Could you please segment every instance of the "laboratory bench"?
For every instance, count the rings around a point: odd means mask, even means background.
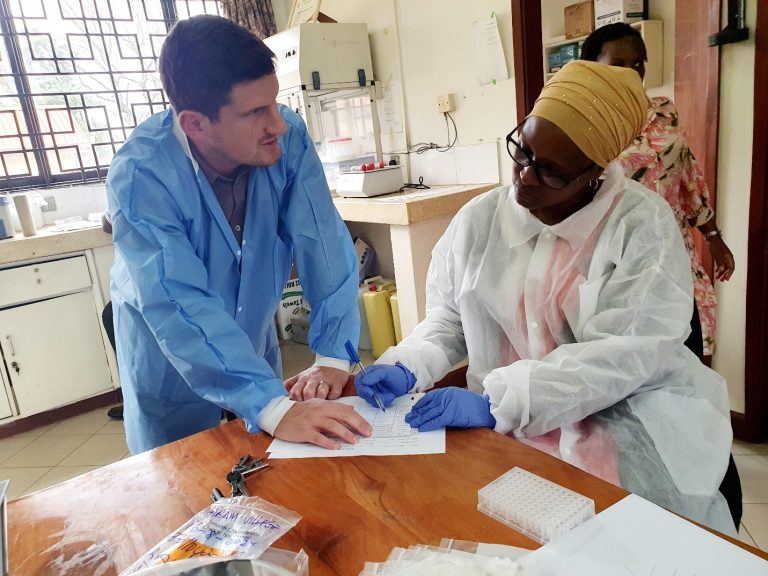
[[[275,543],[275,547],[296,552],[303,549],[309,557],[309,573],[313,576],[348,576],[360,573],[366,561],[384,561],[393,548],[420,544],[437,545],[442,538],[509,545],[529,549],[539,548],[540,544],[477,510],[478,490],[516,466],[593,499],[597,513],[626,497],[627,492],[545,453],[488,429],[447,429],[445,453],[405,456],[368,456],[269,460],[269,466],[245,480],[250,493],[296,512],[302,517],[298,524]],[[120,461],[49,488],[9,502],[7,512],[10,573],[19,576],[42,574],[53,576],[66,573],[116,575],[210,503],[211,489],[228,490],[226,475],[241,456],[263,457],[272,439],[264,433],[247,434],[241,421],[233,421],[187,438]],[[725,539],[759,557],[768,559],[768,554],[716,533]]]

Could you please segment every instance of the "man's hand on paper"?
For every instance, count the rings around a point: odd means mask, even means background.
[[[459,427],[483,427],[494,428],[497,422],[491,413],[490,402],[488,398],[465,389],[456,387],[447,387],[429,392],[417,402],[405,417],[405,421],[422,432],[431,431],[448,426]]]
[[[356,434],[362,436],[370,436],[372,429],[370,424],[349,405],[334,403],[318,399],[308,399],[308,400],[294,404],[283,417],[275,430],[274,437],[293,442],[308,442],[324,448],[334,450],[342,447],[335,437],[349,444],[356,444],[358,440]]]
[[[317,398],[333,400],[340,396],[349,379],[349,372],[332,367],[322,366],[314,366],[285,381],[284,384],[289,393],[289,397],[293,400],[300,401]]]
[[[373,406],[378,407],[373,394],[377,394],[385,406],[389,406],[395,399],[408,393],[413,387],[416,382],[416,377],[403,365],[399,363],[394,365],[386,364],[373,365],[365,369],[365,373],[359,372],[355,378],[357,394]]]

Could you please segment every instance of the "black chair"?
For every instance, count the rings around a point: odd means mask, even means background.
[[[743,512],[742,499],[742,492],[739,474],[732,455],[730,455],[729,464],[721,484],[719,490],[726,500],[737,530],[739,529],[741,517]],[[691,322],[691,333],[684,345],[688,348],[704,363],[703,337],[700,319],[697,308],[694,302],[694,310]]]
[[[102,322],[106,333],[114,352],[116,350],[113,317],[113,310],[111,300],[105,307],[102,313]],[[108,417],[118,420],[123,420],[123,404],[108,409]]]

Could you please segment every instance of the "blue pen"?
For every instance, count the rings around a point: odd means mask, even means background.
[[[360,368],[361,373],[366,374],[365,370],[358,355],[355,347],[349,339],[345,344],[346,349],[351,362],[356,365]],[[386,411],[384,406],[378,395],[374,391],[373,397],[380,410]]]

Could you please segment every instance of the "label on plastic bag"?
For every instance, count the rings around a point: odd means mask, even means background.
[[[246,497],[222,498],[204,509],[159,543],[120,575],[127,576],[149,567],[189,558],[212,557],[246,558],[256,559],[274,542],[300,521],[300,516],[289,510],[256,497]]]

